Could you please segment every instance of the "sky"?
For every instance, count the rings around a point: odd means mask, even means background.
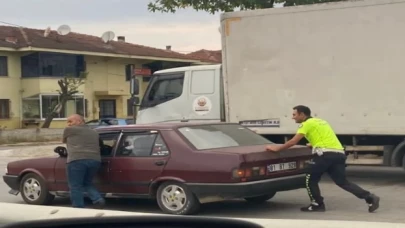
[[[49,26],[55,31],[60,25],[65,24],[71,27],[72,32],[84,33],[97,36],[101,36],[106,31],[113,31],[116,36],[125,36],[126,41],[129,42],[163,49],[168,45],[172,45],[172,50],[186,53],[201,49],[214,50],[220,50],[221,46],[219,29],[219,14],[214,15],[204,12],[198,12],[192,9],[180,10],[174,14],[170,13],[150,12],[147,9],[147,4],[153,0],[40,0],[0,0],[1,8],[0,21],[6,22],[26,27],[44,29]]]
[[[218,30],[219,26],[220,14],[213,15],[202,11],[197,12],[191,8],[177,11],[175,14],[171,13],[149,12],[146,5],[153,0],[33,0],[0,0],[1,8],[0,21],[31,28],[46,29],[49,25],[53,31],[61,25],[65,24],[70,26],[72,32],[83,33],[97,36],[101,36],[105,31],[114,31],[115,37],[124,35],[127,42],[164,49],[168,45],[172,46],[172,50],[184,53],[188,53],[194,51],[202,49],[213,50],[221,50],[220,34]]]

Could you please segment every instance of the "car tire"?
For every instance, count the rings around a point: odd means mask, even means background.
[[[200,207],[200,203],[196,197],[187,187],[187,186],[181,183],[173,181],[168,181],[163,183],[158,187],[156,196],[157,202],[162,211],[168,214],[181,215],[189,215],[194,214],[198,212]],[[180,208],[172,208],[177,203]],[[185,197],[178,197],[183,196]]]
[[[260,204],[258,203],[263,203],[269,200],[275,196],[276,192],[272,193],[264,195],[252,197],[249,197],[245,198],[245,200],[251,203]]]
[[[34,173],[29,173],[25,175],[21,178],[20,185],[20,192],[23,199],[27,204],[38,205],[47,205],[51,204],[55,197],[55,196],[50,194],[48,190],[48,188],[45,181],[38,175]]]

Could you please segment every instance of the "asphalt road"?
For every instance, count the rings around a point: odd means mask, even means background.
[[[381,197],[380,209],[376,213],[370,214],[367,210],[367,206],[363,200],[360,200],[336,186],[325,176],[322,181],[321,185],[321,189],[325,198],[327,212],[323,213],[303,213],[299,211],[299,208],[308,204],[309,200],[305,189],[278,193],[274,198],[262,205],[252,205],[242,200],[236,200],[217,203],[204,204],[201,209],[200,215],[228,217],[261,218],[284,219],[307,219],[340,220],[372,221],[405,223],[405,217],[402,212],[405,211],[405,173],[402,169],[363,167],[352,167],[348,169],[348,173],[350,180],[375,193]],[[106,209],[139,212],[162,213],[154,201],[144,200],[121,200],[113,199],[107,201],[108,204]],[[0,201],[11,203],[24,203],[20,195],[16,196],[7,194],[9,189],[1,180],[0,185]],[[57,206],[70,206],[68,199],[57,198],[53,204]],[[4,173],[5,165],[11,159],[1,158],[0,163],[0,172]]]

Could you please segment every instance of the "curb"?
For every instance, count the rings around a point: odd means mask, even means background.
[[[0,203],[0,224],[4,224],[25,221],[56,219],[68,218],[89,217],[134,216],[140,216],[144,215],[155,216],[169,216],[164,214],[130,212],[107,210],[85,209],[78,209],[67,207],[41,206],[22,204],[4,203]],[[345,227],[368,228],[405,228],[405,223],[368,222],[359,221],[317,220],[280,219],[265,219],[243,218],[228,218],[229,219],[243,220],[259,224],[264,227],[291,228],[301,227],[322,228],[340,228]],[[219,218],[217,215],[216,217],[210,216],[203,216],[209,218]]]

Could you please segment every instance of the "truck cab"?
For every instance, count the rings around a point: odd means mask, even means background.
[[[143,124],[161,122],[177,122],[193,120],[194,121],[211,121],[218,122],[224,119],[224,110],[222,82],[221,64],[215,65],[207,65],[182,67],[158,71],[153,74],[139,107],[139,111],[137,117],[137,124]]]

